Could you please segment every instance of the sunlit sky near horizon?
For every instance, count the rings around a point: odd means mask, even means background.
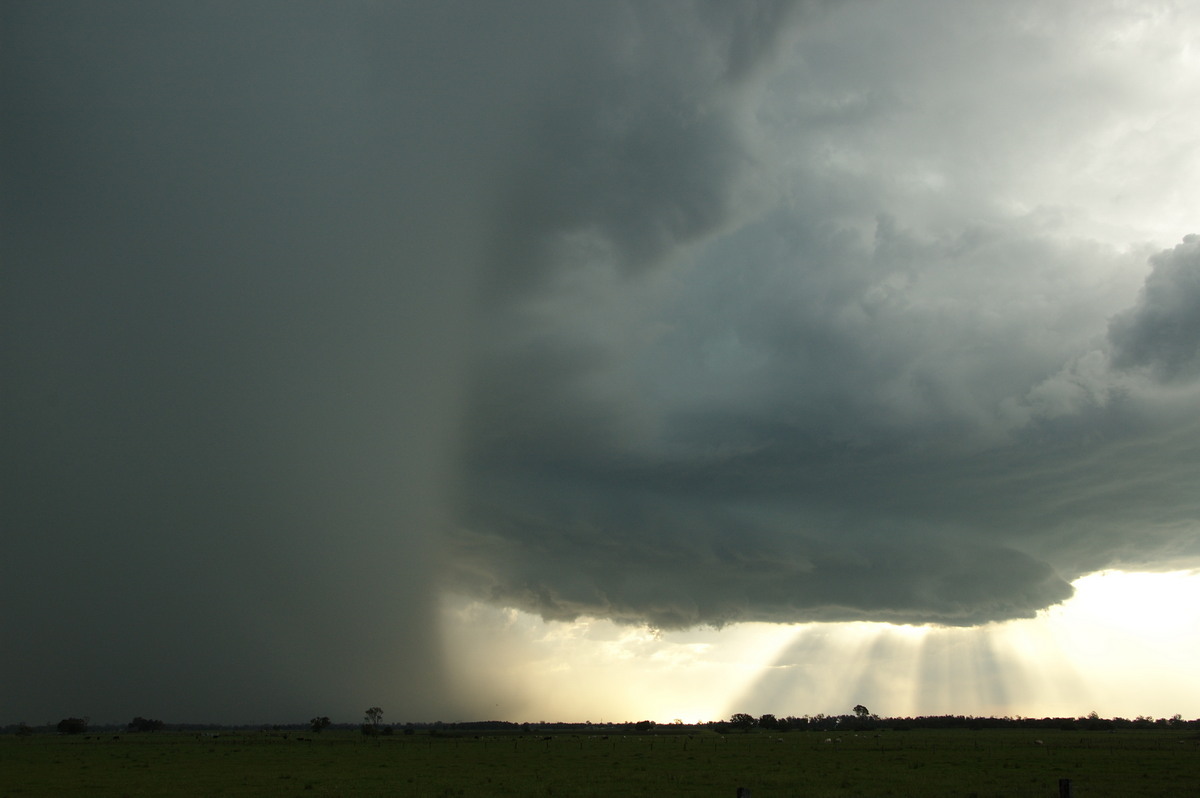
[[[1192,570],[1157,574],[1106,572],[1080,578],[1074,598],[1033,618],[961,628],[866,623],[777,625],[763,624],[667,633],[588,619],[546,625],[534,616],[477,603],[450,602],[447,609],[448,659],[466,686],[477,680],[484,691],[498,698],[493,707],[496,718],[534,722],[562,717],[596,722],[650,719],[660,723],[721,721],[739,713],[805,716],[849,714],[858,703],[885,717],[952,714],[985,717],[1082,717],[1094,711],[1104,717],[1187,717],[1198,701],[1193,668],[1200,654],[1200,579]],[[497,697],[497,680],[506,689]]]
[[[1200,232],[1200,5],[1169,1],[756,0],[157,3],[49,1],[0,5],[0,367],[3,469],[0,636],[22,654],[0,658],[0,724],[77,715],[231,723],[355,720],[365,706],[384,706],[387,720],[716,720],[734,713],[839,714],[860,703],[881,714],[1200,716]]]

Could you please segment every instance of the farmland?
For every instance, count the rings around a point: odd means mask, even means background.
[[[836,734],[813,732],[723,734],[691,727],[668,734],[427,734],[368,737],[343,729],[318,734],[276,731],[205,734],[189,732],[0,736],[0,798],[53,795],[292,796],[631,796],[734,797],[739,786],[751,789],[753,798],[792,796],[1058,796],[1058,779],[1069,778],[1076,798],[1189,795],[1200,789],[1200,737],[1193,730],[1120,730],[1104,732],[1013,729],[926,729]]]

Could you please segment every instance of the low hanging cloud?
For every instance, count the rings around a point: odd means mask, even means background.
[[[963,293],[949,269],[988,269],[1019,252],[1067,261],[1088,255],[1026,240],[946,244],[908,240],[901,248],[922,258],[925,271],[898,280],[890,253],[904,236],[883,223],[871,250],[840,252],[835,275],[819,266],[781,271],[769,231],[758,226],[743,244],[762,247],[732,268],[723,258],[692,266],[665,287],[626,286],[607,308],[622,320],[605,340],[583,312],[516,326],[526,346],[499,351],[480,389],[460,521],[449,559],[465,592],[560,620],[590,615],[667,628],[746,621],[865,620],[966,625],[1026,616],[1071,596],[1070,579],[1099,568],[1195,561],[1197,502],[1184,487],[1193,471],[1196,426],[1181,406],[1164,409],[1152,386],[1130,386],[1099,350],[1106,318],[1093,313],[1089,332],[1055,331],[1073,301],[1020,303],[1027,286],[988,294]],[[729,289],[730,273],[746,283],[740,293]]]
[[[1198,562],[1194,395],[1166,392],[1129,374],[1142,366],[1161,382],[1180,383],[1196,366],[1195,238],[1160,254],[1077,235],[1054,208],[1013,211],[1057,187],[1012,170],[1017,162],[1040,163],[1053,151],[1037,133],[981,129],[1029,106],[1022,70],[1002,70],[988,57],[970,74],[990,89],[986,104],[970,100],[967,80],[937,83],[922,72],[953,51],[953,37],[931,46],[932,58],[898,65],[854,47],[832,55],[823,50],[828,29],[874,29],[874,23],[841,6],[800,31],[777,76],[746,91],[763,106],[721,124],[723,146],[740,141],[745,154],[734,171],[711,170],[684,139],[678,148],[713,184],[756,200],[741,206],[712,203],[705,222],[646,250],[630,246],[694,188],[683,181],[655,181],[662,194],[629,225],[584,201],[570,225],[534,230],[541,240],[562,243],[541,281],[497,311],[470,408],[457,526],[449,536],[449,568],[461,592],[562,620],[587,615],[670,628],[749,621],[865,620],[963,625],[1027,616],[1071,596],[1071,579],[1107,567],[1163,568]],[[1082,77],[1043,34],[1064,22],[1051,14],[1017,33],[1041,66],[1095,95],[1132,101],[1111,73]],[[1122,125],[1077,98],[1065,104],[1049,78],[1034,89],[1035,118],[1099,137],[1089,126]],[[1080,38],[1129,23],[1117,8],[1077,24]],[[790,163],[784,174],[764,174],[753,166],[763,159]],[[999,55],[1008,45],[988,32],[975,44]],[[919,29],[901,21],[888,42],[901,42]],[[946,25],[978,23],[974,7]],[[932,116],[920,111],[953,106],[969,112]],[[1151,271],[1139,299],[1135,283],[1148,264]],[[946,145],[935,155],[924,144],[935,135]],[[653,251],[648,271],[628,263]]]

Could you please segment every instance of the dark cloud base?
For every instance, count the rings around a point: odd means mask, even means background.
[[[1009,268],[1015,263],[1086,258],[1015,230],[949,241],[925,241],[882,219],[873,242],[826,232],[792,216],[732,236],[747,250],[715,244],[699,261],[670,268],[669,292],[642,281],[595,293],[622,333],[597,336],[591,319],[514,311],[505,329],[520,345],[500,336],[475,391],[458,529],[450,535],[452,572],[461,591],[559,620],[595,616],[667,628],[755,621],[857,620],[966,625],[1026,617],[1072,596],[1070,580],[1103,568],[1189,567],[1200,555],[1200,504],[1187,486],[1199,478],[1196,437],[1192,284],[1200,273],[1193,238],[1152,258],[1145,289],[1126,312],[1091,314],[1084,332],[1058,333],[1063,305],[1026,306],[1023,284],[997,288],[997,296],[964,294],[937,285],[938,275]]]

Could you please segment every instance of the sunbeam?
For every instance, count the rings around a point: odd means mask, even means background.
[[[563,712],[572,718],[720,720],[739,712],[788,716],[845,714],[860,703],[881,716],[955,715],[1079,717],[1095,710],[1107,716],[1170,715],[1195,711],[1200,695],[1194,681],[1193,663],[1200,660],[1200,577],[1194,572],[1151,574],[1108,572],[1078,579],[1073,599],[1034,618],[965,628],[861,623],[743,624],[721,629],[660,632],[593,619],[547,623],[533,615],[461,599],[446,602],[447,660],[463,690],[479,699],[477,712],[488,712],[483,696],[504,695],[489,707],[501,719],[526,720]]]
[[[1034,618],[967,628],[899,627],[885,624],[807,625],[799,628],[787,650],[765,667],[759,681],[732,701],[735,711],[842,714],[860,702],[878,713],[895,716],[953,714],[988,715],[1058,715],[1074,717],[1095,709],[1112,715],[1156,714],[1162,718],[1196,705],[1200,692],[1191,677],[1191,667],[1200,651],[1195,632],[1200,628],[1200,580],[1194,571],[1159,574],[1108,572],[1077,580],[1075,598]],[[1131,680],[1143,685],[1134,696],[1127,690]]]

